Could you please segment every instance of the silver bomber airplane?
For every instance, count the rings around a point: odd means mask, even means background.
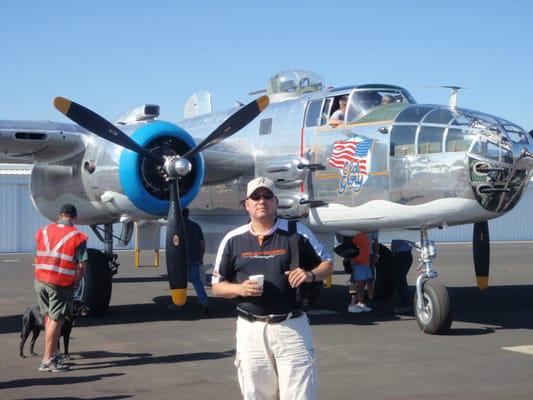
[[[269,82],[266,96],[229,110],[212,112],[209,93],[200,92],[187,101],[185,118],[175,124],[158,120],[159,106],[144,105],[127,113],[113,124],[81,105],[60,97],[53,100],[56,108],[77,124],[21,121],[0,121],[0,162],[34,163],[30,183],[33,204],[45,216],[53,221],[62,203],[71,202],[79,208],[78,224],[90,225],[104,244],[104,251],[89,249],[89,268],[78,295],[97,313],[105,312],[110,302],[112,274],[118,267],[112,244],[113,223],[123,223],[122,241],[130,241],[133,221],[159,221],[166,216],[166,260],[172,299],[178,306],[186,301],[186,254],[181,209],[188,206],[196,220],[216,239],[247,218],[239,204],[245,196],[245,184],[255,176],[269,176],[278,187],[279,217],[303,219],[327,246],[333,246],[334,236],[345,242],[358,232],[419,231],[420,273],[416,282],[415,313],[420,329],[430,334],[447,332],[452,322],[448,292],[435,278],[437,274],[432,265],[437,250],[427,234],[433,228],[474,223],[474,264],[479,287],[488,285],[489,260],[488,221],[510,211],[520,199],[530,179],[533,166],[533,147],[531,134],[515,124],[499,117],[458,107],[455,87],[448,106],[418,104],[406,89],[393,85],[369,84],[329,89],[318,75],[301,69],[277,73]],[[389,296],[392,290],[386,247],[381,246],[381,257],[377,267],[376,296]],[[348,104],[334,125],[330,120],[342,100]],[[208,240],[214,247],[219,240]]]

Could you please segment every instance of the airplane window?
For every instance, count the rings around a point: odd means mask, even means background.
[[[427,115],[425,119],[424,118],[424,123],[449,124],[448,123],[456,116],[453,112],[448,109],[442,108],[437,108]]]
[[[527,144],[529,143],[526,132],[524,131],[520,128],[516,126],[512,125],[504,125],[504,127],[510,139],[515,143],[523,144]]]
[[[512,153],[508,150],[501,147],[496,144],[486,141],[479,140],[475,145],[471,151],[475,153],[487,158],[512,164],[513,160]]]
[[[466,130],[450,128],[446,137],[445,146],[445,152],[455,152],[468,151],[468,150],[473,139],[473,136],[469,134]]]
[[[272,118],[268,118],[260,120],[259,135],[267,135],[271,133],[272,125]]]
[[[408,107],[398,115],[395,122],[419,122],[429,111],[433,110],[433,107],[421,106],[415,105],[417,106],[412,106]]]
[[[465,126],[467,127],[471,125],[474,119],[469,116],[461,114],[452,122],[452,125],[461,126]]]
[[[442,139],[444,131],[444,127],[438,127],[422,126],[419,133],[418,140],[418,154],[439,153],[442,151]]]
[[[402,156],[415,154],[415,139],[417,127],[416,125],[409,126],[403,125],[394,125],[391,132],[390,141],[390,156]]]
[[[320,100],[315,100],[310,102],[308,106],[305,121],[305,127],[311,127],[321,125],[321,112],[323,100],[319,99]]]

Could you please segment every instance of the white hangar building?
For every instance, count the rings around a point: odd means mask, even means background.
[[[29,179],[31,166],[0,164],[0,220],[3,226],[0,232],[0,253],[32,252],[34,245],[34,237],[36,230],[40,227],[50,222],[33,207],[29,192]],[[530,184],[521,200],[514,210],[501,217],[489,222],[491,241],[526,241],[533,240],[533,184]],[[439,242],[470,242],[472,238],[472,224],[438,230],[430,230],[430,239]],[[80,225],[80,229],[89,235],[88,247],[103,249],[103,245],[89,227]],[[115,241],[114,249],[126,249]],[[126,248],[133,249],[134,241],[132,240]],[[115,232],[120,232],[120,227],[116,226]]]

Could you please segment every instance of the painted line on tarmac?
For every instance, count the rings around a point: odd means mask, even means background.
[[[18,262],[21,260],[17,259],[3,259],[2,262],[7,263]]]
[[[533,345],[525,345],[521,346],[503,347],[501,348],[504,350],[521,353],[524,354],[533,355]]]

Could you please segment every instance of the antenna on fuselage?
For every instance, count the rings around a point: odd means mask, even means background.
[[[451,91],[449,101],[449,107],[453,109],[457,109],[457,103],[458,93],[460,89],[464,89],[463,87],[457,86],[445,85],[440,87],[445,88],[451,89]]]

